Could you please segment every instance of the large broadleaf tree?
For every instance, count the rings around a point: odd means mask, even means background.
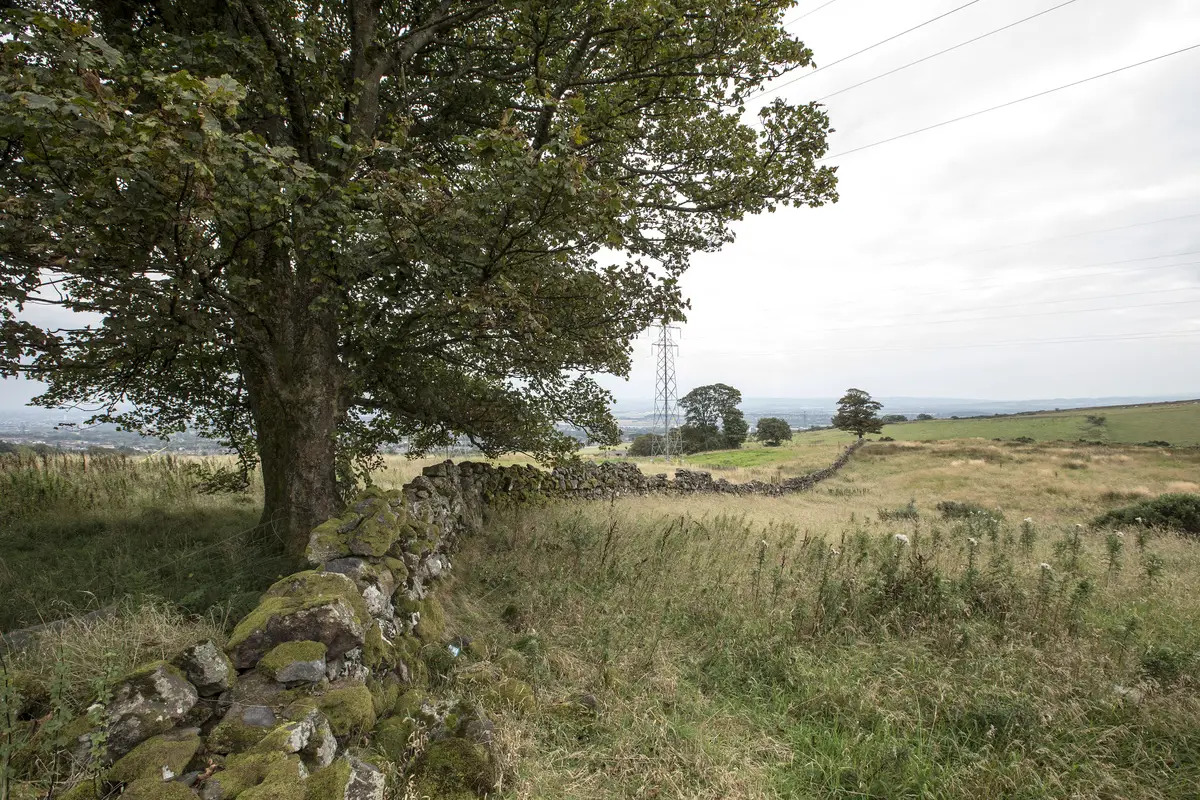
[[[337,510],[342,482],[385,441],[408,440],[416,453],[466,437],[489,453],[520,450],[548,460],[571,450],[556,421],[578,426],[600,441],[616,437],[606,394],[590,376],[629,370],[631,338],[653,321],[682,319],[686,306],[677,282],[691,255],[727,244],[738,218],[787,204],[819,205],[836,199],[834,170],[819,163],[830,127],[822,107],[775,100],[751,116],[745,105],[767,80],[809,64],[812,53],[780,24],[791,0],[31,0],[5,3],[0,30],[0,370],[47,381],[41,405],[99,404],[96,419],[164,437],[190,426],[228,442],[263,472],[265,516],[297,550],[312,526]]]

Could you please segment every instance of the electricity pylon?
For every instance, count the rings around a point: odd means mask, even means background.
[[[656,388],[653,424],[655,430],[662,438],[653,440],[651,452],[652,456],[661,456],[670,461],[678,456],[679,444],[678,437],[679,419],[677,406],[678,395],[675,365],[675,358],[678,353],[678,345],[675,341],[675,335],[679,329],[664,322],[659,326],[657,340],[651,345],[657,356]]]

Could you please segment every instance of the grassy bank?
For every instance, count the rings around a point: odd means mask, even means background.
[[[1075,527],[1130,492],[1156,492],[1195,473],[1196,461],[1137,450],[1105,452],[1033,447],[985,452],[960,444],[874,446],[815,494],[776,499],[635,498],[617,504],[559,505],[499,521],[457,562],[462,574],[450,611],[457,631],[481,638],[500,662],[510,646],[524,654],[510,670],[536,687],[540,703],[504,720],[517,771],[511,797],[1048,797],[1192,798],[1200,781],[1200,612],[1200,543],[1168,534],[1118,536]],[[1003,518],[943,519],[934,506],[942,499],[1002,508]],[[563,702],[583,694],[597,698],[596,717],[564,716]],[[878,511],[904,508],[914,499],[916,519],[882,522]],[[1087,467],[1054,470],[1070,458]]]
[[[0,630],[10,630],[105,607],[132,596],[167,600],[189,613],[225,612],[236,617],[253,606],[259,593],[273,578],[291,571],[258,523],[261,507],[258,493],[206,495],[197,490],[197,466],[216,463],[204,459],[24,454],[0,457]]]

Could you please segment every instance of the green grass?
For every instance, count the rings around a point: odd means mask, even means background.
[[[1105,450],[953,443],[872,445],[818,492],[784,498],[631,498],[618,503],[562,504],[497,519],[458,559],[459,583],[449,603],[450,629],[485,643],[490,663],[458,665],[449,686],[468,692],[479,669],[494,669],[511,647],[528,655],[513,676],[534,684],[539,707],[502,718],[502,742],[515,769],[505,797],[818,798],[1100,797],[1188,798],[1200,783],[1200,601],[1200,543],[1163,533],[1118,537],[1075,527],[1138,486],[1159,490],[1195,475],[1198,458],[1140,448]],[[1006,519],[943,520],[935,507],[940,499],[1004,508]],[[561,702],[581,693],[594,694],[601,710],[594,719],[563,716]],[[902,507],[912,498],[920,514],[915,521],[882,522],[877,509]],[[1085,460],[1087,469],[1057,470],[1063,462]]]
[[[1106,442],[1135,444],[1159,440],[1178,446],[1200,446],[1200,402],[1189,402],[1090,409],[1011,416],[913,422],[885,426],[881,434],[900,440],[922,441],[943,439],[986,438],[1012,439],[1025,436],[1040,441],[1075,441],[1081,439]],[[1099,416],[1105,419],[1102,425],[1089,423],[1088,416]]]
[[[205,613],[217,606],[236,617],[253,607],[261,590],[278,576],[292,572],[292,564],[277,555],[278,547],[257,524],[262,508],[256,494],[208,496],[197,492],[190,459],[63,456],[38,456],[0,455],[0,599],[0,631],[12,630],[112,605],[130,596],[164,599],[191,613]]]

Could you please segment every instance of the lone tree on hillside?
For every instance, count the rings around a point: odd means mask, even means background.
[[[618,431],[594,372],[628,373],[631,338],[654,322],[684,318],[678,280],[692,254],[729,243],[733,221],[783,204],[818,205],[836,200],[834,168],[820,165],[830,124],[821,106],[772,100],[753,123],[743,121],[743,104],[767,81],[811,63],[811,52],[781,26],[791,0],[685,0],[669,4],[495,0],[350,0],[321,4],[291,0],[72,0],[8,0],[0,21],[0,371],[48,381],[41,406],[98,405],[94,419],[165,437],[190,427],[235,446],[246,469],[260,464],[266,492],[263,516],[297,553],[312,527],[337,511],[348,488],[370,468],[379,444],[406,439],[414,455],[465,437],[489,454],[519,449],[552,460],[575,446],[553,423],[577,425],[596,442],[616,442]],[[36,324],[25,309],[50,304],[82,315],[40,313]],[[596,260],[601,249],[624,258]]]
[[[933,415],[926,413],[921,413],[916,416],[917,421],[931,421],[935,419]]]
[[[741,392],[728,385],[718,383],[695,388],[679,400],[679,405],[684,408],[686,422],[680,429],[683,448],[687,453],[719,449],[735,449],[741,446],[748,434],[748,425],[741,410],[736,407],[741,401]]]
[[[881,403],[872,399],[868,393],[851,387],[838,402],[838,411],[832,420],[833,427],[855,433],[861,439],[867,433],[877,433],[881,431],[882,423],[876,413],[883,408]]]
[[[783,440],[790,441],[793,435],[790,425],[783,419],[771,417],[765,417],[758,420],[756,431],[756,438],[768,446],[779,446]]]

